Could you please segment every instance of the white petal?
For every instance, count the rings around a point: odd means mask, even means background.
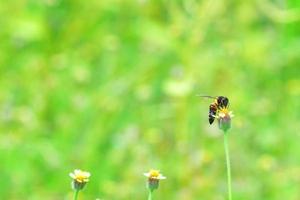
[[[144,173],[144,176],[149,177],[150,177],[150,173]]]
[[[165,179],[166,179],[166,177],[162,175],[159,175],[158,179],[162,179],[160,180]]]
[[[85,178],[86,176],[87,178],[90,177],[91,174],[88,172],[83,172]]]
[[[221,112],[220,112],[217,114],[218,118],[221,118],[225,117],[225,114]]]
[[[71,173],[69,173],[69,176],[74,179],[75,179],[75,174]]]

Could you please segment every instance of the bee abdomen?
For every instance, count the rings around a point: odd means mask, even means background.
[[[210,104],[209,111],[209,123],[212,124],[214,122],[216,114],[218,108],[216,104],[215,103],[211,103],[213,104]]]
[[[213,123],[215,119],[214,114],[213,115],[210,111],[209,116],[209,123],[212,124]]]

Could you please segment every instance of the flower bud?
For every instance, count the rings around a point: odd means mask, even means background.
[[[151,191],[155,191],[153,190],[158,189],[159,185],[159,181],[163,179],[166,179],[166,177],[161,174],[160,174],[159,170],[150,170],[148,173],[144,173],[145,176],[148,177],[147,188]]]
[[[232,111],[230,111],[226,108],[221,108],[218,112],[217,116],[216,117],[218,121],[219,128],[225,132],[229,129],[230,129],[231,125],[231,119],[234,115],[233,116]]]
[[[73,179],[72,184],[72,188],[75,190],[82,190],[88,181],[89,181],[90,173],[88,172],[82,171],[77,169],[75,170],[74,171],[74,172],[69,174],[72,179]]]

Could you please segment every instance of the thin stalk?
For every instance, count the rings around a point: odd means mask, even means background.
[[[148,200],[152,200],[152,193],[153,191],[149,189]]]
[[[228,136],[227,132],[224,132],[224,144],[226,160],[227,173],[227,177],[228,193],[228,199],[231,200],[232,200],[232,195],[231,188],[232,190],[231,181],[231,170],[230,161],[228,145],[227,134]]]
[[[78,196],[79,190],[75,190],[74,196],[73,200],[77,200]]]

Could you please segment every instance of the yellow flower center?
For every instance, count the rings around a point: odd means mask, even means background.
[[[219,113],[221,114],[222,113],[225,115],[229,114],[229,110],[228,109],[224,107],[224,108],[219,109]]]
[[[86,182],[87,180],[87,176],[86,178],[85,174],[78,174],[75,179],[79,182]]]
[[[88,172],[83,171],[79,170],[75,170],[74,173],[70,173],[71,178],[72,178],[76,181],[80,183],[85,183],[89,181],[90,173]]]
[[[150,170],[149,175],[150,178],[158,178],[160,176],[160,172],[157,170]]]

